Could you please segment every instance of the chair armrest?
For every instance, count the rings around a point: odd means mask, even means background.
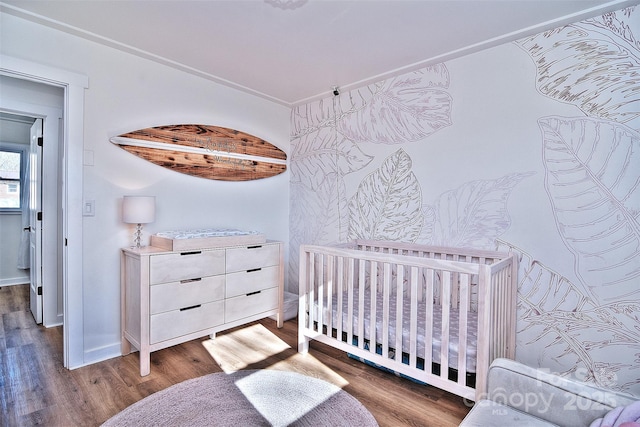
[[[565,426],[584,426],[616,407],[628,404],[638,399],[633,397],[585,383],[570,379],[532,368],[515,361],[506,359],[496,359],[489,368],[487,399],[516,409],[552,423]]]

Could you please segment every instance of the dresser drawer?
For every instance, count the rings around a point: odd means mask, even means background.
[[[278,265],[280,260],[280,244],[266,244],[260,245],[227,249],[226,254],[226,273],[234,272],[270,266]]]
[[[150,310],[151,314],[155,314],[178,309],[195,305],[224,299],[225,289],[225,276],[223,275],[205,277],[200,279],[186,279],[182,281],[159,284],[151,286],[150,291]]]
[[[278,286],[279,280],[279,266],[271,266],[262,268],[231,273],[227,274],[226,279],[226,298],[242,295],[269,288]]]
[[[194,332],[207,329],[224,323],[224,300],[217,301],[162,313],[150,316],[150,343],[153,344],[166,340],[171,339]]]
[[[155,255],[150,257],[150,284],[154,284],[178,281],[186,279],[196,279],[225,273],[225,250],[209,250],[207,251],[192,251],[177,253]]]
[[[225,308],[225,322],[228,323],[263,312],[278,308],[278,288],[276,287],[248,294],[226,299]]]

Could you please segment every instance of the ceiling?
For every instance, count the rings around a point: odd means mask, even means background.
[[[330,94],[334,87],[344,90],[413,70],[423,66],[447,60],[562,25],[640,3],[640,0],[285,0],[201,0],[197,1],[157,0],[146,1],[138,0],[2,0],[0,10],[165,64],[254,94],[288,106],[298,105]]]

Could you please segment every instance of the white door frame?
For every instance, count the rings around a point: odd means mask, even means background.
[[[88,80],[86,76],[4,55],[0,55],[0,74],[64,88],[64,104],[63,108],[64,126],[63,140],[61,146],[63,150],[63,157],[60,171],[62,179],[63,238],[66,242],[63,254],[63,293],[64,321],[63,334],[64,366],[73,369],[84,365],[83,306],[82,261],[82,238],[83,138],[84,110],[84,92],[88,85]]]

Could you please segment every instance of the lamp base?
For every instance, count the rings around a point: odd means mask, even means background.
[[[142,231],[143,226],[139,222],[136,226],[136,230],[134,234],[134,243],[136,248],[140,248],[144,246],[145,245],[141,245]]]

